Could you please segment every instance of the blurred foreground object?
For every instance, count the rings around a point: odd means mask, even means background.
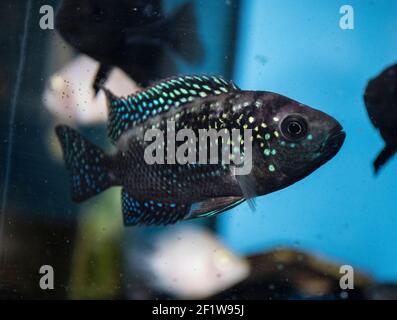
[[[380,284],[376,284],[367,288],[366,293],[366,299],[375,300],[397,300],[397,284],[392,284],[382,283]]]
[[[341,290],[339,282],[342,275],[339,271],[342,264],[338,264],[321,259],[309,254],[288,249],[280,249],[260,254],[254,255],[247,258],[250,265],[251,273],[247,279],[227,290],[217,295],[215,295],[210,299],[242,299],[246,300],[257,299],[263,299],[267,300],[278,299],[347,299],[365,299],[364,289],[373,283],[373,279],[357,270],[354,271],[354,289],[350,290]]]
[[[243,280],[249,273],[249,265],[243,258],[239,257],[223,245],[210,231],[197,227],[184,225],[171,227],[151,238],[150,234],[146,236],[146,241],[138,243],[133,238],[129,241],[125,250],[126,267],[129,278],[128,288],[126,294],[128,298],[137,299],[147,299],[165,297],[169,298],[196,299],[204,298],[221,291]]]

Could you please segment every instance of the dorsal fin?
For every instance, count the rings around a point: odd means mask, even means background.
[[[153,116],[167,112],[170,108],[177,108],[193,101],[198,98],[204,98],[208,96],[239,91],[239,89],[234,83],[229,82],[218,76],[180,76],[166,79],[152,85],[146,89],[128,97],[117,97],[108,90],[104,88],[108,101],[109,112],[108,123],[108,132],[109,138],[116,143],[120,136],[129,129]]]

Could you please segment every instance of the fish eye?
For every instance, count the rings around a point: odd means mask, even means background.
[[[289,140],[297,141],[302,139],[307,135],[308,129],[307,121],[302,117],[298,115],[293,115],[285,117],[281,123],[281,131],[284,137]]]

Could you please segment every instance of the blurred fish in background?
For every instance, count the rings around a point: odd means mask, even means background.
[[[374,126],[380,133],[384,141],[385,145],[373,163],[375,173],[377,174],[382,167],[390,160],[397,150],[397,64],[394,64],[383,71],[375,78],[369,81],[364,94],[364,100],[369,117]]]
[[[175,63],[172,53],[176,53],[190,63],[197,64],[203,61],[204,51],[200,40],[199,40],[193,3],[188,2],[180,6],[176,11],[169,15],[164,14],[160,0],[121,0],[113,5],[109,5],[109,1],[97,0],[80,1],[76,0],[64,0],[56,18],[56,28],[65,40],[77,50],[90,56],[101,63],[93,84],[97,93],[100,85],[105,82],[112,67],[117,66],[121,68],[141,86],[145,87],[154,80],[170,76],[176,73],[176,66],[172,67]]]
[[[351,299],[366,299],[366,289],[374,284],[373,279],[365,273],[355,269],[354,276],[354,290],[342,290],[340,286],[341,273],[339,271],[342,264],[335,261],[329,261],[312,253],[308,253],[289,248],[280,248],[269,251],[262,252],[246,257],[246,260],[249,264],[251,272],[247,278],[230,288],[216,295],[209,297],[211,299],[244,299],[277,300],[286,299],[290,300],[313,299],[340,300]]]
[[[360,270],[354,270],[354,290],[345,290],[340,287],[341,274],[339,269],[344,262],[329,260],[316,254],[288,248],[279,248],[246,256],[242,256],[225,246],[216,234],[202,228],[190,225],[177,225],[161,233],[154,232],[148,240],[139,234],[143,231],[133,232],[127,231],[124,244],[124,254],[122,271],[124,276],[122,285],[124,297],[130,299],[196,299],[219,300],[300,300],[305,299],[320,300],[397,299],[397,286],[392,283],[376,283],[370,275]]]
[[[51,75],[47,83],[43,96],[43,103],[54,117],[54,120],[73,125],[90,125],[98,123],[105,122],[107,118],[107,107],[105,94],[101,91],[95,97],[94,90],[91,85],[95,78],[96,72],[99,66],[98,62],[86,55],[78,55],[58,71]],[[127,95],[137,91],[139,88],[133,80],[120,69],[116,67],[111,70],[105,83],[106,87],[121,96]]]

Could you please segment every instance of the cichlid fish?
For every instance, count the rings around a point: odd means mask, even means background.
[[[71,174],[72,198],[76,201],[82,201],[112,186],[122,186],[122,208],[125,225],[174,223],[179,220],[208,216],[222,212],[241,203],[286,187],[304,178],[334,156],[342,146],[345,136],[341,126],[336,120],[324,113],[272,92],[240,90],[236,85],[217,76],[184,76],[164,80],[134,95],[119,99],[106,89],[109,110],[108,131],[110,139],[116,144],[117,150],[113,155],[108,155],[67,126],[57,126],[56,132],[61,143],[67,168]],[[143,135],[149,129],[155,128],[165,131],[169,120],[174,121],[176,130],[191,129],[196,132],[200,129],[214,128],[231,130],[236,129],[248,129],[252,131],[252,170],[246,176],[235,176],[235,165],[226,163],[206,164],[189,163],[185,164],[147,164],[144,154],[151,141],[145,141]]]
[[[385,70],[375,78],[369,81],[365,90],[364,99],[367,111],[370,119],[376,129],[378,129],[385,143],[385,146],[374,161],[373,165],[376,174],[382,167],[397,151],[397,63]]]
[[[185,3],[178,8],[175,13],[165,16],[162,9],[160,0],[120,0],[113,4],[106,0],[64,0],[56,18],[56,27],[63,38],[77,50],[92,57],[100,63],[93,86],[97,93],[101,84],[105,83],[112,67],[117,66],[127,73],[140,86],[145,87],[154,80],[160,79],[172,75],[175,70],[175,62],[169,53],[176,53],[190,63],[195,65],[203,60],[204,52],[202,45],[198,37],[194,7],[192,2]]]

